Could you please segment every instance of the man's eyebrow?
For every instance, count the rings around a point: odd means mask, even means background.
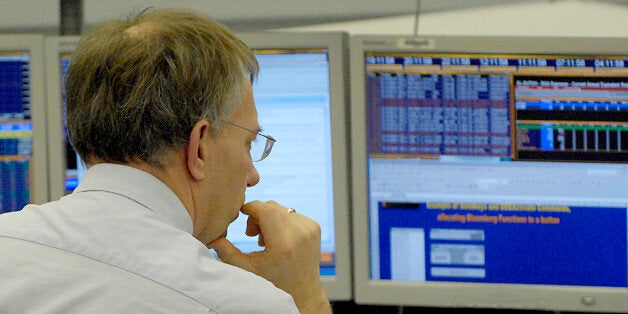
[[[258,134],[261,134],[262,130],[263,129],[259,126],[256,126],[258,127],[248,129],[248,130],[253,132],[250,132],[251,136],[249,138],[253,140],[256,140],[258,136]]]

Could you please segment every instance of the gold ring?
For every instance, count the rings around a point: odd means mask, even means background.
[[[297,211],[293,208],[288,208],[287,211],[289,213],[294,213]]]

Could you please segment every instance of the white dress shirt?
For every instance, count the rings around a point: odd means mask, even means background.
[[[299,313],[291,296],[259,276],[216,260],[205,246],[192,236],[192,221],[182,203],[168,187],[150,174],[131,167],[111,164],[99,164],[90,168],[75,192],[56,201],[41,205],[29,205],[20,211],[0,215],[0,313]]]

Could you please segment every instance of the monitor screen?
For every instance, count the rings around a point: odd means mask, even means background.
[[[246,200],[274,200],[288,207],[292,207],[320,223],[322,233],[320,270],[327,293],[334,300],[347,300],[351,299],[349,231],[349,181],[347,136],[348,130],[344,111],[348,105],[348,93],[346,89],[347,35],[338,33],[302,34],[258,33],[238,34],[255,51],[260,67],[260,74],[252,86],[260,123],[264,133],[272,136],[277,140],[269,157],[255,164],[261,178],[260,183],[246,191]],[[55,184],[54,194],[57,198],[73,191],[86,169],[69,144],[64,124],[64,107],[61,92],[61,78],[64,74],[78,38],[70,37],[61,37],[48,40],[49,58],[57,69],[48,78],[58,92],[50,102],[58,105],[50,106],[58,120],[52,142],[63,143],[55,148],[56,162],[59,166],[55,178],[65,178],[65,185]],[[244,251],[260,250],[256,239],[245,235],[246,215],[241,215],[228,229],[228,238]]]
[[[358,303],[446,307],[474,307],[611,312],[628,310],[628,39],[474,37],[431,37],[355,36],[351,44],[352,113],[352,155],[355,294]]]
[[[0,42],[0,213],[15,211],[19,210],[29,203],[42,203],[48,200],[47,190],[45,122],[45,112],[43,100],[44,92],[43,75],[44,71],[43,56],[43,36],[35,35],[0,35]]]

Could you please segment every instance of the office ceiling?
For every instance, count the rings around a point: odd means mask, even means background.
[[[292,27],[384,17],[412,14],[416,13],[418,6],[422,13],[500,5],[506,5],[510,3],[571,1],[606,2],[628,5],[628,0],[252,0],[179,0],[174,3],[170,0],[137,0],[117,1],[112,6],[112,1],[90,0],[82,0],[83,12],[83,25],[89,26],[101,20],[115,16],[141,10],[147,7],[163,7],[180,6],[202,11],[235,30],[242,31]]]
[[[423,14],[427,13],[460,10],[493,6],[505,6],[524,3],[561,2],[609,3],[628,7],[628,0],[176,0],[68,0],[52,1],[30,0],[1,0],[3,10],[0,10],[0,32],[16,32],[33,31],[49,33],[79,34],[81,30],[103,20],[115,17],[125,16],[132,12],[138,12],[148,7],[162,8],[175,6],[191,8],[202,12],[238,31],[247,31],[296,27],[415,14],[418,6]]]
[[[228,14],[224,16],[223,23],[229,24],[234,28],[242,28],[247,29],[289,27],[338,22],[411,14],[415,14],[418,7],[421,13],[462,9],[476,7],[507,4],[518,1],[523,2],[531,0],[400,0],[278,0],[257,0],[255,5],[257,8],[248,14],[242,14],[241,9],[233,15]]]

